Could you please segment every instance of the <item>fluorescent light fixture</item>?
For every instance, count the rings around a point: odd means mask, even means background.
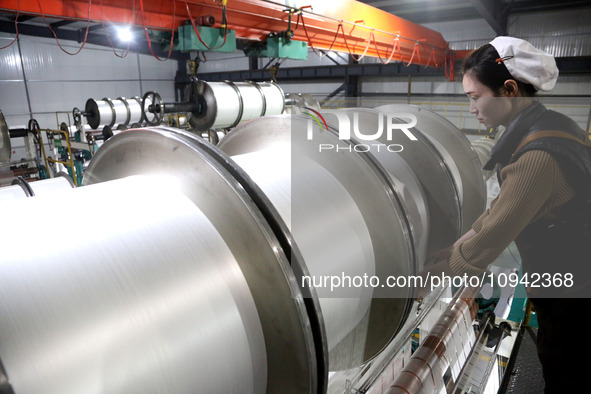
[[[130,27],[119,27],[121,28],[117,28],[118,37],[120,41],[127,42],[131,41],[133,37]]]

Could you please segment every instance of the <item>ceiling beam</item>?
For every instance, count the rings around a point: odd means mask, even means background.
[[[449,0],[444,2],[422,1],[415,1],[410,3],[400,4],[384,4],[377,7],[394,15],[404,18],[409,14],[415,14],[425,12],[436,13],[444,11],[449,11],[453,10],[457,11],[471,6],[468,0],[454,1]],[[376,7],[375,3],[370,5]]]
[[[321,80],[339,80],[343,81],[349,77],[383,77],[401,75],[405,76],[409,74],[427,76],[444,76],[444,72],[443,68],[438,69],[415,65],[406,66],[405,64],[398,62],[393,62],[388,64],[375,63],[369,64],[350,64],[323,66],[314,66],[279,68],[277,75],[277,80],[282,81]],[[236,81],[245,80],[262,81],[269,80],[270,75],[268,70],[261,69],[257,70],[249,70],[218,72],[199,73],[198,77],[208,81],[216,81],[231,80]]]
[[[442,64],[454,55],[448,44],[440,33],[354,0],[339,0],[339,7],[329,6],[325,0],[307,0],[305,4],[313,6],[304,10],[299,22],[307,28],[295,28],[296,22],[294,14],[286,11],[286,6],[277,1],[255,0],[231,0],[225,9],[229,28],[235,31],[238,38],[264,42],[270,33],[282,32],[292,28],[293,40],[306,42],[316,49],[326,49],[373,57],[382,57],[392,55],[392,59],[410,61],[430,67],[435,64]],[[215,27],[221,27],[222,4],[208,0],[187,0],[187,6],[175,11],[169,1],[155,0],[142,0],[146,10],[140,13],[133,10],[129,1],[113,0],[101,0],[101,7],[93,7],[87,14],[88,0],[44,0],[42,10],[39,1],[2,0],[3,9],[38,15],[42,12],[55,18],[100,21],[107,21],[115,24],[122,23],[165,31],[179,26],[185,22],[189,13],[193,16],[208,14],[214,15],[216,19]]]
[[[410,13],[410,12],[399,16],[414,23],[421,24],[440,22],[463,20],[472,19],[477,19],[481,18],[480,14],[473,7],[469,6],[469,7],[458,9],[452,9],[433,11],[428,9]],[[396,11],[393,9],[390,13],[396,15]]]
[[[86,43],[112,48],[118,51],[125,51],[127,48],[127,44],[119,44],[116,39],[112,39],[113,47],[105,34],[93,33],[89,31]],[[37,25],[18,23],[18,34],[40,37],[51,38],[53,39],[54,37],[49,27]],[[74,41],[80,45],[84,36],[85,29],[79,30],[72,30],[58,29],[54,32],[59,40]],[[152,54],[145,39],[130,43],[129,52],[151,55]],[[15,34],[15,27],[14,22],[0,21],[0,32],[3,32]],[[165,57],[169,53],[162,50],[158,44],[152,46],[154,54],[161,58]],[[171,59],[176,59],[178,55],[174,50],[171,55]]]
[[[507,35],[507,21],[508,13],[504,10],[501,9],[502,3],[492,0],[470,0],[470,2],[473,6],[492,28],[497,35]]]
[[[53,29],[57,29],[64,26],[78,22],[74,20],[60,20],[62,21],[55,22],[50,24],[50,25]]]
[[[24,22],[35,18],[38,16],[28,15],[22,15],[18,16],[17,20],[19,23]]]
[[[542,11],[555,11],[585,7],[590,7],[590,4],[588,0],[566,0],[562,1],[548,0],[524,0],[520,1],[515,1],[511,3],[511,13],[524,13]]]
[[[351,76],[362,77],[387,77],[412,75],[417,76],[443,76],[445,70],[431,68],[415,65],[407,66],[400,62],[385,64],[380,63],[366,64],[350,64],[323,66],[315,66],[280,68],[277,74],[277,80],[280,82],[308,80],[338,80],[342,81]],[[227,80],[238,81],[242,80],[265,81],[270,79],[269,71],[264,69],[246,70],[200,73],[198,77],[207,81],[222,81]],[[591,57],[566,57],[564,58],[555,58],[561,75],[591,75]],[[459,71],[461,61],[457,61],[455,69]],[[188,78],[176,82],[182,83],[189,83]]]
[[[571,74],[572,75],[587,75],[591,74],[591,56],[585,56],[583,57],[560,57],[556,58],[556,63],[559,70],[559,75]]]

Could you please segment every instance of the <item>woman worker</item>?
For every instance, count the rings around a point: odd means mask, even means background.
[[[467,233],[448,249],[435,255],[426,262],[426,270],[447,275],[481,275],[511,242],[515,241],[521,256],[527,291],[537,314],[539,328],[537,342],[538,355],[542,365],[546,392],[577,392],[589,384],[581,361],[576,361],[575,353],[587,358],[591,348],[589,339],[581,338],[584,343],[573,346],[567,339],[574,337],[578,316],[587,314],[591,307],[589,284],[591,269],[591,150],[585,133],[568,117],[548,109],[532,98],[537,90],[552,90],[559,74],[553,56],[537,49],[525,40],[509,37],[498,37],[470,54],[463,66],[463,87],[470,100],[470,111],[488,128],[504,125],[505,131],[493,147],[491,159],[484,168],[490,170],[496,168],[501,192]]]

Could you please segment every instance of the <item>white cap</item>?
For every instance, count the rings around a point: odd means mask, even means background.
[[[503,36],[499,36],[489,43],[496,49],[500,56],[500,61],[503,61],[509,72],[515,79],[533,85],[537,90],[548,91],[554,87],[559,73],[554,56],[538,49],[528,42],[524,40],[512,37]]]

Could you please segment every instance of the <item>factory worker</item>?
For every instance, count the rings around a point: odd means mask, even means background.
[[[574,344],[578,317],[590,310],[591,250],[591,150],[587,136],[573,120],[566,116],[548,109],[533,98],[536,92],[551,90],[556,82],[559,73],[553,56],[536,48],[526,41],[510,37],[497,37],[491,42],[477,49],[466,60],[463,67],[463,87],[470,100],[470,112],[489,129],[503,124],[506,129],[493,148],[491,160],[483,168],[489,170],[496,169],[500,187],[499,195],[466,233],[451,247],[431,257],[426,263],[426,271],[457,275],[481,275],[512,241],[516,242],[522,261],[522,268],[529,278],[526,288],[537,314],[539,328],[537,341],[538,355],[542,364],[546,393],[577,392],[588,385],[585,368],[577,355],[588,357],[591,342],[584,338]]]

